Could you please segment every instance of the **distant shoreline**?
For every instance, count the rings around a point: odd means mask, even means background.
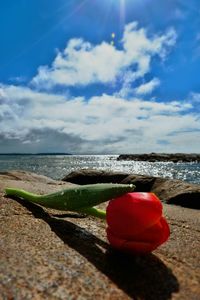
[[[32,156],[37,155],[35,156],[50,155],[73,155],[69,153],[0,153],[0,156]]]
[[[182,153],[151,153],[149,154],[121,154],[117,159],[118,161],[123,160],[143,161],[154,162],[172,162],[176,163],[181,162],[200,162],[200,154],[190,153],[192,154]]]
[[[79,154],[59,152],[43,152],[41,153],[0,153],[0,157],[3,156],[68,156],[79,155],[83,156],[94,155],[111,155],[117,156],[117,161],[137,161],[158,162],[172,162],[176,163],[181,162],[195,162],[199,163],[200,161],[200,154],[196,153],[157,153],[151,152],[153,153],[135,154]]]

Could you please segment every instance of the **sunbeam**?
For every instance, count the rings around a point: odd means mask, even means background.
[[[123,28],[125,24],[126,15],[126,11],[125,2],[127,0],[120,0],[120,27]]]

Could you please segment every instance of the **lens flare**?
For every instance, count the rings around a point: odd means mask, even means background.
[[[124,28],[126,16],[126,9],[125,0],[120,0],[120,24],[121,28]]]

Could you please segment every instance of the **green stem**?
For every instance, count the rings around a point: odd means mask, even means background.
[[[22,198],[28,200],[32,202],[35,202],[38,198],[39,200],[40,196],[26,191],[21,189],[10,188],[6,188],[5,191],[6,191],[6,195],[8,196],[12,196]]]
[[[6,195],[8,196],[12,196],[22,198],[38,204],[40,204],[44,206],[45,202],[43,203],[40,202],[40,200],[42,196],[34,194],[31,193],[23,190],[12,188],[6,188]],[[88,215],[94,216],[101,219],[106,219],[106,212],[103,210],[98,209],[94,207],[87,207],[89,208],[79,209],[74,209],[71,211],[75,211],[87,214]],[[55,203],[56,205],[56,202]]]
[[[40,195],[36,195],[32,193],[27,192],[23,190],[11,188],[7,188],[5,191],[7,196],[13,196],[22,198],[45,207],[60,210],[78,211],[80,209],[94,207],[102,203],[123,195],[134,190],[134,185],[118,184],[110,184],[95,184],[79,186],[72,187],[66,188],[66,189],[48,194]]]
[[[106,211],[99,209],[98,209],[94,207],[88,207],[90,208],[85,208],[78,211],[81,212],[82,212],[88,215],[89,215],[102,219],[104,219],[105,221],[106,217]]]

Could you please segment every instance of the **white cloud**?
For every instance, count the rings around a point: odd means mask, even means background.
[[[121,49],[118,49],[104,41],[98,45],[94,45],[81,39],[71,39],[64,50],[59,52],[58,53],[51,67],[43,66],[38,69],[38,73],[33,79],[31,83],[39,89],[43,88],[47,89],[57,85],[71,86],[78,85],[88,85],[94,83],[111,83],[115,81],[117,77],[121,76],[132,67],[136,68],[132,76],[132,80],[145,75],[150,69],[151,58],[156,55],[160,56],[163,60],[166,56],[169,49],[175,44],[176,36],[174,29],[169,29],[165,34],[157,36],[155,35],[149,35],[144,28],[138,28],[137,23],[135,22],[126,25],[121,43]]]
[[[189,97],[188,97],[191,102],[196,103],[200,103],[200,93],[190,93]]]
[[[52,68],[44,67],[40,67],[38,73],[34,79],[33,77],[32,83],[38,87],[48,88],[57,85],[64,85],[68,86],[81,85],[86,85],[97,82],[105,83],[113,81],[118,73],[120,69],[123,64],[123,52],[117,50],[112,46],[104,42],[98,46],[94,46],[80,39],[71,39],[66,48],[63,52],[59,52],[53,63]]]
[[[181,147],[184,148],[184,134],[181,132],[193,132],[192,137],[193,143],[190,144],[191,152],[197,143],[194,137],[198,138],[199,132],[195,130],[200,127],[200,122],[195,115],[189,112],[193,104],[191,104],[174,101],[168,103],[144,100],[135,98],[127,100],[120,97],[103,94],[102,96],[92,97],[86,101],[83,97],[74,98],[70,100],[66,97],[59,95],[37,92],[25,87],[9,86],[2,85],[0,91],[3,96],[1,99],[1,112],[0,119],[1,135],[7,140],[21,141],[25,150],[27,146],[34,149],[43,145],[43,151],[57,147],[57,151],[74,151],[77,153],[85,152],[84,153],[94,152],[98,153],[107,152],[119,153],[120,152],[136,152],[163,151],[167,150],[163,146],[159,144],[159,140],[166,140],[169,144],[167,147],[173,151],[177,150],[177,144],[173,135],[175,131],[181,141]],[[70,140],[70,145],[67,150],[66,142]]]
[[[160,85],[160,80],[157,78],[155,78],[150,81],[139,86],[135,89],[135,93],[139,95],[143,95],[145,94],[152,93],[152,92],[156,87]]]
[[[44,66],[40,68],[38,73],[32,82],[35,86],[6,85],[0,84],[0,151],[11,149],[22,152],[65,151],[80,153],[117,153],[158,151],[163,152],[182,151],[195,152],[198,147],[200,121],[195,111],[195,106],[200,100],[199,94],[190,94],[188,99],[182,102],[178,101],[165,102],[153,100],[143,100],[140,95],[150,93],[160,82],[158,77],[138,86],[133,86],[134,80],[144,81],[144,75],[150,71],[152,57],[156,55],[162,59],[166,58],[169,50],[175,43],[176,35],[174,29],[169,29],[164,35],[151,35],[143,28],[138,28],[137,23],[130,23],[125,28],[120,50],[105,42],[95,46],[80,39],[71,39],[64,50],[58,53],[51,67]],[[73,86],[81,85],[85,86],[97,82],[106,84],[115,82],[120,83],[114,95],[103,94],[99,96],[94,95],[87,99],[83,97],[73,97],[68,94],[57,94],[53,92],[43,91],[56,85]],[[132,96],[138,94],[140,98]],[[189,145],[185,137],[189,139]]]

